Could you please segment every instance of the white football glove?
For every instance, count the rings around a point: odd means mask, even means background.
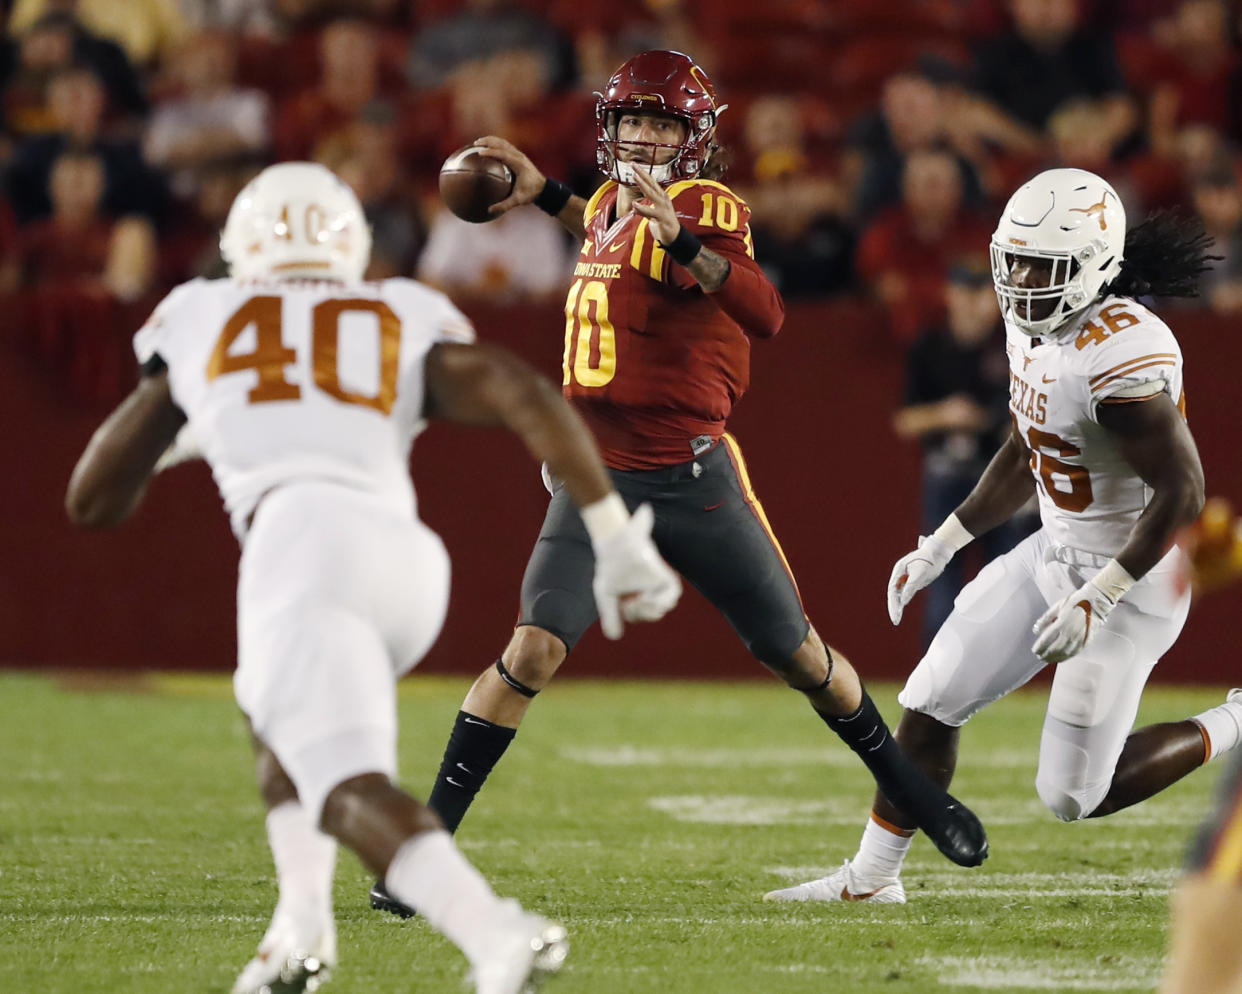
[[[894,627],[900,623],[904,610],[916,593],[939,577],[955,553],[954,547],[933,536],[920,537],[918,548],[899,559],[892,570],[887,590],[887,602],[890,619]]]
[[[174,440],[160,457],[154,468],[154,472],[158,473],[185,462],[204,458],[197,440],[188,423],[182,426]]]
[[[593,588],[603,633],[610,639],[619,639],[623,632],[623,622],[656,621],[677,605],[682,589],[678,576],[661,558],[651,538],[654,514],[650,504],[643,504],[630,517],[624,528],[595,545],[596,564]]]
[[[1137,581],[1116,559],[1112,559],[1097,573],[1075,591],[1054,605],[1037,620],[1032,631],[1038,636],[1032,647],[1033,654],[1050,663],[1059,663],[1079,653],[1103,627],[1108,616],[1120,600]]]
[[[1106,619],[1118,602],[1098,587],[1093,578],[1046,611],[1034,624],[1033,631],[1038,637],[1032,646],[1033,654],[1050,663],[1059,663],[1079,653],[1103,627]]]

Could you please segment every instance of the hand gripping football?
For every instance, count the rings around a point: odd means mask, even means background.
[[[474,147],[469,146],[454,153],[444,162],[439,175],[439,189],[444,202],[457,217],[472,223],[481,223],[494,220],[494,216],[488,213],[488,208],[506,198],[512,191],[515,177],[508,166],[496,159],[479,154]]]

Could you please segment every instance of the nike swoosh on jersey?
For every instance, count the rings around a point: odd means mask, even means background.
[[[1041,377],[1043,383],[1048,384],[1056,381],[1057,377],[1050,378],[1043,374]]]

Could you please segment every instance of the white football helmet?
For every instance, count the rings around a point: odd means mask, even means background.
[[[286,162],[267,167],[240,192],[233,203],[221,235],[220,248],[234,278],[329,278],[351,281],[360,280],[370,260],[371,234],[361,205],[351,188],[324,166],[308,162]]]
[[[1126,218],[1122,204],[1110,184],[1091,172],[1074,168],[1058,168],[1042,172],[1020,187],[1007,202],[991,241],[991,262],[994,285],[1004,319],[1032,338],[1052,334],[1096,300],[1103,286],[1119,274],[1126,234]],[[1009,276],[1018,256],[1052,261],[1048,285],[1038,288],[1015,287]]]

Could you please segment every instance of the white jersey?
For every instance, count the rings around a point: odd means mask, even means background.
[[[236,533],[241,538],[256,504],[270,490],[294,480],[332,480],[390,499],[415,512],[415,497],[407,466],[412,442],[424,426],[424,360],[431,346],[442,341],[473,342],[471,323],[441,294],[407,278],[350,284],[328,281],[248,281],[195,279],[172,290],[133,339],[138,360],[145,364],[158,356],[167,366],[172,399],[188,418],[190,429],[212,469]]]
[[[1123,457],[1114,437],[1098,423],[1098,406],[1104,399],[1148,396],[1162,391],[1183,408],[1182,353],[1169,327],[1149,310],[1132,299],[1109,296],[1093,304],[1071,328],[1054,338],[1034,340],[1011,326],[1007,328],[1007,350],[1010,366],[1010,408],[1020,435],[1030,449],[1043,526],[1056,544],[1110,556],[1121,550],[1151,495],[1149,488]]]

